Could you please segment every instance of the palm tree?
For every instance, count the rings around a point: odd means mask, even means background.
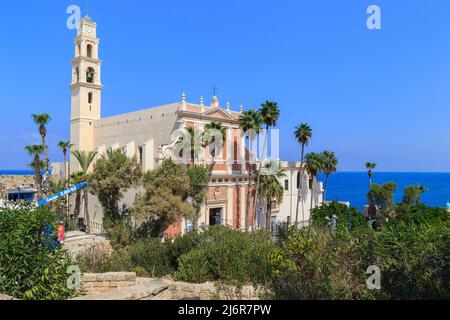
[[[417,203],[420,203],[421,201],[421,195],[427,192],[428,190],[428,188],[422,185],[417,185],[419,194],[418,196]]]
[[[261,175],[259,189],[260,194],[266,198],[267,209],[266,214],[266,230],[270,232],[271,230],[271,220],[273,200],[277,203],[281,203],[283,198],[284,191],[283,187],[279,181],[279,178],[286,176],[284,172],[280,167],[279,169],[279,164],[274,164],[276,163],[272,162],[265,165],[266,168],[269,168],[277,166],[277,168],[275,172],[269,175]]]
[[[323,171],[323,167],[320,154],[314,153],[310,153],[305,156],[306,168],[306,170],[310,176],[313,182],[311,189],[311,201],[310,210],[314,209],[313,208],[314,188],[314,181],[318,174]]]
[[[373,171],[377,166],[377,164],[373,162],[368,162],[365,164],[367,171],[368,169],[368,173],[370,185],[372,185],[372,181]]]
[[[328,151],[324,151],[321,155],[322,165],[323,171],[326,177],[325,182],[324,197],[323,195],[324,201],[325,201],[328,188],[329,176],[333,173],[337,171],[338,161],[334,152]]]
[[[420,185],[412,185],[414,186],[409,186],[404,189],[403,199],[402,203],[410,205],[416,205],[420,203],[422,194],[423,194],[429,190],[424,186]]]
[[[76,193],[75,205],[74,212],[74,217],[78,218],[80,214],[81,204],[81,190],[77,190]],[[82,182],[83,180],[83,173],[81,172],[77,172],[70,175],[70,183],[73,183],[71,184],[76,185]]]
[[[304,154],[305,148],[308,144],[312,136],[312,128],[306,123],[302,123],[296,127],[294,134],[297,141],[301,146],[301,155],[300,176],[298,190],[298,194],[296,210],[296,215],[295,224],[297,227],[298,221],[299,209],[299,205],[301,197],[301,193],[303,181],[303,172]],[[303,200],[302,203],[302,221],[304,221],[304,217]]]
[[[264,160],[264,156],[266,151],[269,127],[276,126],[280,113],[280,111],[277,102],[267,101],[261,105],[259,112],[261,115],[263,122],[266,126],[266,133],[264,138],[264,142],[258,172],[257,170],[256,186],[254,204],[254,211],[253,213],[254,217],[254,221],[255,221],[257,210],[256,206],[257,204],[258,193],[260,178],[260,174]]]
[[[90,152],[82,151],[75,151],[71,152],[78,161],[81,168],[81,172],[83,173],[83,180],[86,181],[88,180],[89,176],[88,172],[98,152],[88,151]],[[88,208],[88,189],[85,187],[83,191],[84,195],[84,201],[85,215],[87,228],[86,230],[89,235],[90,233],[90,220]]]
[[[42,195],[42,173],[41,175],[42,163],[40,157],[40,156],[44,151],[44,147],[41,145],[32,145],[30,146],[26,146],[25,149],[27,151],[29,155],[33,157],[32,168],[34,169],[35,173],[35,181],[37,192],[39,199]]]
[[[259,134],[261,125],[262,123],[262,119],[261,114],[257,111],[252,109],[242,113],[239,120],[239,125],[241,129],[245,132],[249,130],[254,130],[255,134]],[[249,144],[250,151],[249,152],[249,157],[247,165],[248,175],[247,203],[246,205],[245,228],[246,232],[249,228],[250,209],[252,178],[252,173],[250,161],[250,153],[252,149],[251,145],[252,142],[248,134],[246,138]]]
[[[71,163],[67,164],[67,153],[73,146],[74,145],[69,142],[71,141],[61,141],[58,143],[58,147],[62,149],[64,158],[64,171],[63,180],[68,180],[70,176],[70,164]],[[66,202],[67,216],[69,216],[70,215],[69,210],[69,195],[66,195]]]
[[[69,166],[69,170],[67,170],[67,153],[73,146],[74,145],[69,142],[71,141],[61,141],[58,143],[58,147],[62,149],[64,158],[64,174],[63,179],[68,179],[68,175],[70,175],[70,163]]]
[[[49,174],[49,166],[48,153],[48,149],[46,144],[46,140],[47,132],[46,126],[51,119],[50,115],[46,113],[42,113],[44,114],[33,114],[32,117],[34,121],[39,127],[39,132],[42,138],[42,142],[43,150],[45,165],[45,173],[47,177]]]

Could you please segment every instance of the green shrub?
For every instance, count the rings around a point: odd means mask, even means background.
[[[197,248],[190,251],[179,258],[179,267],[175,275],[176,280],[198,283],[210,281],[218,281],[233,284],[240,285],[253,282],[260,277],[264,277],[267,273],[265,259],[274,246],[273,242],[267,234],[258,232],[254,233],[246,233],[221,226],[217,226],[209,229],[201,235]]]
[[[100,265],[99,273],[114,272],[132,272],[134,267],[129,253],[125,250],[119,250],[113,252],[109,258]]]
[[[319,224],[300,230],[292,228],[286,238],[269,257],[272,273],[268,285],[275,298],[284,299],[444,299],[450,298],[449,280],[450,242],[450,216],[445,210],[418,205],[409,208],[402,207],[402,213],[384,224],[375,231],[369,228],[355,228],[350,232],[345,228],[337,228],[336,233],[332,233],[329,228]],[[367,276],[366,269],[373,264],[381,269],[381,290],[368,290],[366,284]]]
[[[48,240],[45,231],[49,226],[52,233],[56,231],[61,218],[54,214],[48,206],[32,209],[27,208],[13,209],[0,209],[0,292],[20,299],[33,300],[60,300],[69,298],[74,295],[74,290],[68,289],[67,282],[69,276],[68,267],[72,264],[69,255],[59,247],[53,249]],[[52,236],[51,241],[55,241],[57,236]]]
[[[362,227],[367,229],[368,224],[363,214],[353,207],[350,208],[343,204],[337,202],[333,202],[329,204],[323,204],[317,207],[312,210],[312,219],[313,225],[320,227],[328,226],[329,221],[333,216],[337,216],[337,229],[346,229],[351,230]]]
[[[183,255],[196,248],[200,242],[201,237],[202,236],[195,232],[189,232],[180,237],[176,238],[172,243],[167,244],[168,248],[168,252],[171,266],[173,270],[178,270],[178,259]]]
[[[77,263],[80,268],[82,272],[95,273],[101,272],[104,265],[111,255],[111,249],[108,245],[102,244],[96,244],[91,246],[77,255],[76,259]]]
[[[367,229],[350,234],[348,230],[336,231],[335,235],[327,228],[314,226],[299,230],[295,228],[291,228],[285,241],[278,246],[268,257],[268,261],[271,265],[272,274],[266,284],[275,299],[298,299],[302,300],[331,299],[362,299],[373,298],[372,292],[367,289],[365,272],[368,266],[360,258],[369,241],[371,230]]]
[[[124,217],[113,220],[106,218],[104,220],[104,228],[108,235],[108,237],[113,248],[120,249],[125,248],[133,242],[134,238],[134,234],[131,220],[127,217]]]
[[[66,232],[73,231],[78,231],[79,229],[74,219],[67,219],[65,225],[65,230]]]
[[[381,230],[377,234],[376,240],[374,244],[374,263],[380,267],[382,272],[382,283],[383,291],[392,299],[450,299],[449,265],[450,257],[449,252],[450,242],[449,238],[450,232],[450,216],[446,210],[439,208],[430,208],[423,205],[418,205],[411,208],[399,217],[390,221],[382,226]]]
[[[146,270],[143,267],[137,266],[133,268],[132,272],[135,272],[138,277],[148,277],[150,276]]]
[[[167,245],[163,243],[158,239],[145,239],[137,242],[129,247],[128,249],[131,261],[135,267],[141,267],[150,275],[156,277],[164,276],[173,272],[173,270],[171,267],[169,258]]]
[[[134,267],[129,254],[127,250],[121,249],[113,251],[109,245],[105,244],[96,244],[81,252],[77,257],[77,262],[82,272],[96,273],[117,272],[132,272]]]

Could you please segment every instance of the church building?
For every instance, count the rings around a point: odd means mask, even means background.
[[[174,133],[185,128],[194,128],[203,131],[205,125],[214,122],[220,123],[226,133],[226,142],[215,158],[211,181],[207,187],[207,191],[199,222],[200,226],[222,224],[244,230],[247,198],[248,178],[248,165],[241,160],[249,157],[245,139],[239,127],[239,119],[243,110],[242,106],[233,109],[228,102],[223,107],[218,98],[214,95],[210,103],[206,103],[202,96],[197,103],[188,102],[185,94],[176,102],[106,118],[102,118],[101,113],[102,108],[101,97],[102,93],[101,68],[102,62],[99,57],[99,39],[97,35],[97,25],[92,19],[86,16],[81,21],[77,36],[74,41],[75,57],[72,62],[70,141],[74,145],[71,150],[88,151],[98,151],[98,157],[105,153],[108,148],[121,149],[130,157],[136,157],[144,171],[156,169],[165,159],[173,158],[174,140]],[[311,196],[314,207],[322,202],[322,183],[311,179],[304,172],[302,188],[299,193],[300,177],[300,164],[292,162],[280,162],[286,176],[279,179],[285,190],[282,203],[275,206],[272,211],[272,225],[295,220],[297,197],[301,194],[304,216],[299,219],[305,224],[309,219]],[[93,194],[90,199],[90,218],[97,225],[102,222],[102,208]],[[265,225],[266,204],[259,202],[256,220],[250,214],[250,225],[254,228]],[[182,221],[169,232],[174,235],[184,232],[189,226],[189,222]],[[140,190],[130,190],[125,197],[124,202],[129,208]],[[72,174],[80,169],[77,160],[71,155],[70,166]],[[61,172],[62,164],[53,164],[53,173]],[[198,161],[205,162],[205,156],[200,154]],[[250,202],[253,208],[253,197]]]

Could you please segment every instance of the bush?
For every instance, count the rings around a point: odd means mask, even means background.
[[[199,245],[201,237],[198,233],[194,232],[190,232],[175,239],[172,243],[168,243],[168,252],[171,266],[173,270],[178,270],[178,259],[183,255],[189,252],[194,249]]]
[[[132,272],[135,272],[138,277],[148,277],[150,276],[144,268],[139,266],[137,266],[133,268]]]
[[[329,204],[323,204],[320,206],[312,209],[312,221],[314,226],[323,227],[328,226],[329,221],[333,216],[337,216],[337,229],[346,229],[351,230],[362,227],[367,229],[368,225],[367,222],[363,214],[353,207],[350,208],[343,204],[337,202],[333,202]]]
[[[113,220],[105,217],[104,222],[105,229],[108,234],[109,239],[112,246],[116,249],[120,249],[125,248],[133,242],[134,238],[134,234],[131,219],[128,217],[124,217]]]
[[[110,246],[102,243],[103,244],[96,244],[81,252],[77,257],[77,262],[82,272],[98,273],[115,272],[131,272],[134,266],[133,265],[129,254],[126,250],[120,249],[113,252]]]
[[[97,273],[101,271],[103,266],[112,254],[111,249],[108,245],[102,244],[96,244],[91,246],[79,254],[76,259],[79,266],[82,271],[85,272]]]
[[[210,281],[218,281],[238,285],[254,282],[258,279],[267,275],[267,271],[265,258],[274,247],[273,243],[268,234],[258,232],[252,233],[246,233],[221,226],[212,227],[202,234],[201,234],[197,248],[190,251],[179,258],[179,267],[175,275],[176,280],[198,283]]]
[[[328,227],[317,225],[299,230],[292,228],[289,235],[268,258],[273,272],[268,285],[275,298],[285,299],[446,299],[450,298],[450,270],[449,266],[450,256],[450,216],[444,209],[427,207],[420,205],[408,208],[402,214],[386,222],[376,231],[369,228],[356,228],[350,232],[345,228],[337,228],[334,235]],[[374,265],[381,269],[381,290],[367,290],[366,279],[370,276],[366,274],[367,268]]]
[[[353,236],[345,229],[338,231],[333,235],[329,228],[319,227],[311,227],[301,229],[291,228],[285,241],[278,246],[269,256],[268,261],[271,265],[272,273],[270,280],[266,284],[275,299],[299,299],[303,300],[330,299],[364,299],[373,297],[371,292],[367,289],[365,272],[368,266],[364,261],[360,259],[369,241],[371,229],[363,232],[359,229]]]
[[[131,261],[135,267],[139,267],[144,268],[148,275],[154,277],[158,277],[163,276],[169,274],[173,272],[170,262],[169,258],[167,245],[163,243],[158,239],[145,239],[139,241],[132,245],[128,248]]]
[[[54,214],[49,207],[45,206],[38,208],[0,209],[0,292],[20,299],[31,300],[60,300],[70,298],[75,292],[67,287],[68,273],[68,267],[72,264],[69,255],[60,247],[53,247],[57,237],[53,234],[50,239],[46,229],[52,233],[56,231],[61,218]]]
[[[374,245],[374,263],[382,269],[382,283],[383,291],[392,299],[450,299],[450,270],[449,265],[450,257],[449,253],[450,243],[450,216],[446,210],[439,208],[430,208],[423,205],[418,205],[411,208],[399,217],[383,225],[378,233]]]
[[[120,250],[118,251],[114,251],[109,258],[100,265],[99,273],[113,272],[132,272],[134,267],[130,256],[128,252],[124,250]]]

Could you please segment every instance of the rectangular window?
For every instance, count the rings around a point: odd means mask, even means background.
[[[141,146],[138,148],[139,156],[139,162],[141,165],[142,167],[143,163],[143,146]]]
[[[309,179],[309,189],[312,189],[313,187],[313,179]]]
[[[285,186],[285,191],[288,191],[289,189],[289,181],[287,178],[284,182]]]
[[[90,92],[88,94],[88,102],[89,104],[93,103],[93,94],[94,93]]]

